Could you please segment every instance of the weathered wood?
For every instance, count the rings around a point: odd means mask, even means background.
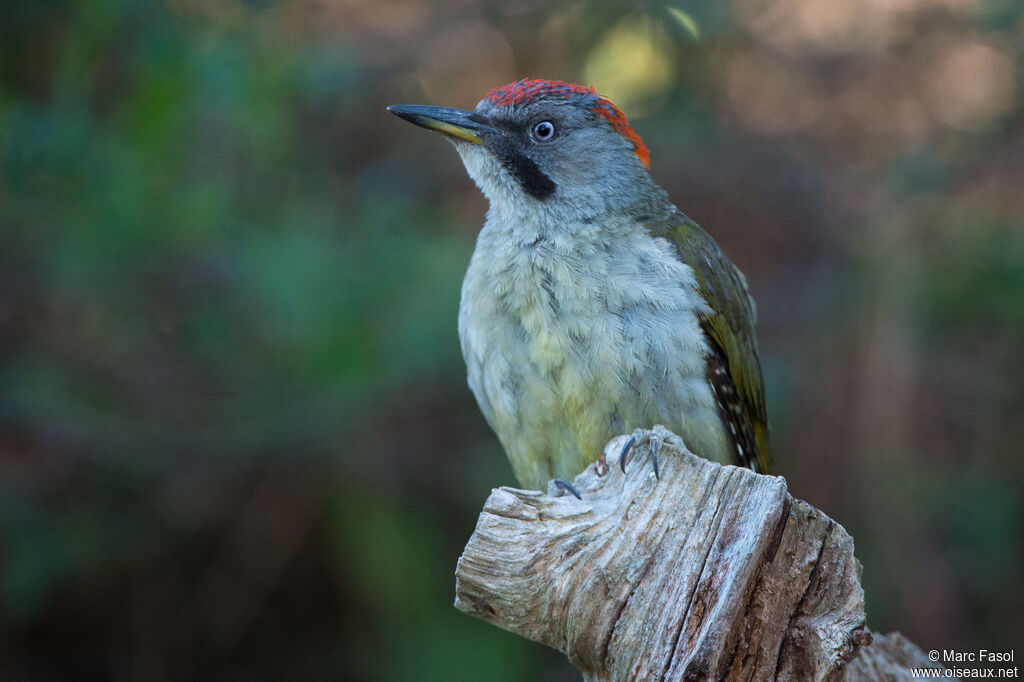
[[[762,476],[745,469],[713,463],[688,453],[676,435],[656,426],[665,443],[661,450],[661,478],[656,481],[646,446],[634,448],[626,474],[620,472],[618,458],[626,436],[611,440],[601,458],[573,480],[583,500],[550,488],[547,494],[504,487],[492,491],[456,569],[456,607],[508,630],[563,651],[588,680],[710,679],[785,680],[839,679],[864,645],[868,644],[859,564],[853,555],[853,541],[843,528],[823,513],[790,496],[781,477]]]
[[[844,678],[844,682],[865,682],[879,680],[900,682],[923,679],[920,675],[915,677],[910,673],[913,668],[927,668],[943,670],[943,665],[929,660],[926,653],[899,633],[889,633],[882,635],[875,634],[871,646],[862,649],[860,655],[851,662]],[[935,676],[926,679],[952,680],[957,678]]]

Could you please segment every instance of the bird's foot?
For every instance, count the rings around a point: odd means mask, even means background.
[[[549,494],[553,495],[560,491],[571,494],[580,500],[583,500],[578,490],[569,482],[561,478],[551,479],[549,486]]]
[[[650,429],[636,429],[625,443],[620,453],[619,462],[622,472],[626,473],[626,465],[634,450],[648,444],[650,456],[656,478],[660,479],[659,451],[664,442],[668,441],[680,447],[682,443],[676,443],[678,437],[661,425],[656,425]]]

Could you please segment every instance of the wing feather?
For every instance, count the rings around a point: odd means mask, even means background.
[[[761,473],[771,473],[771,460],[763,381],[759,360],[755,327],[756,307],[749,293],[745,277],[704,230],[681,212],[676,211],[668,218],[654,224],[651,231],[652,236],[663,237],[674,245],[681,260],[693,268],[699,288],[709,305],[711,312],[700,316],[700,324],[706,335],[710,349],[707,365],[707,375],[719,402],[719,411],[737,449],[736,458],[738,463]]]

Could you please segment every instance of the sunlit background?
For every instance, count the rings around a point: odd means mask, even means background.
[[[384,113],[391,102],[472,107],[490,88],[527,75],[594,85],[622,106],[652,151],[652,173],[682,209],[707,228],[746,273],[760,309],[760,337],[778,469],[794,494],[828,512],[855,536],[872,629],[901,631],[925,649],[1021,648],[1024,630],[1024,4],[1010,0],[754,0],[629,3],[473,0],[437,4],[395,0],[12,0],[0,7],[0,674],[2,680],[572,680],[559,654],[460,614],[453,607],[455,562],[491,487],[513,483],[511,471],[468,392],[456,334],[458,287],[487,207],[446,142]]]

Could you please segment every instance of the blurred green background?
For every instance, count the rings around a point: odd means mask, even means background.
[[[652,150],[652,173],[680,207],[708,229],[746,273],[760,308],[760,336],[778,468],[795,494],[831,514],[856,537],[871,628],[902,631],[925,649],[1007,649],[1024,643],[1024,4],[1010,0],[754,0],[623,3],[468,0],[435,5],[404,0],[7,0],[0,8],[0,674],[2,680],[574,680],[558,654],[460,614],[452,608],[455,562],[490,488],[514,481],[466,386],[456,333],[458,287],[487,207],[446,142],[384,113],[387,103],[425,103],[471,108],[490,88],[527,75],[592,84],[620,104]]]

